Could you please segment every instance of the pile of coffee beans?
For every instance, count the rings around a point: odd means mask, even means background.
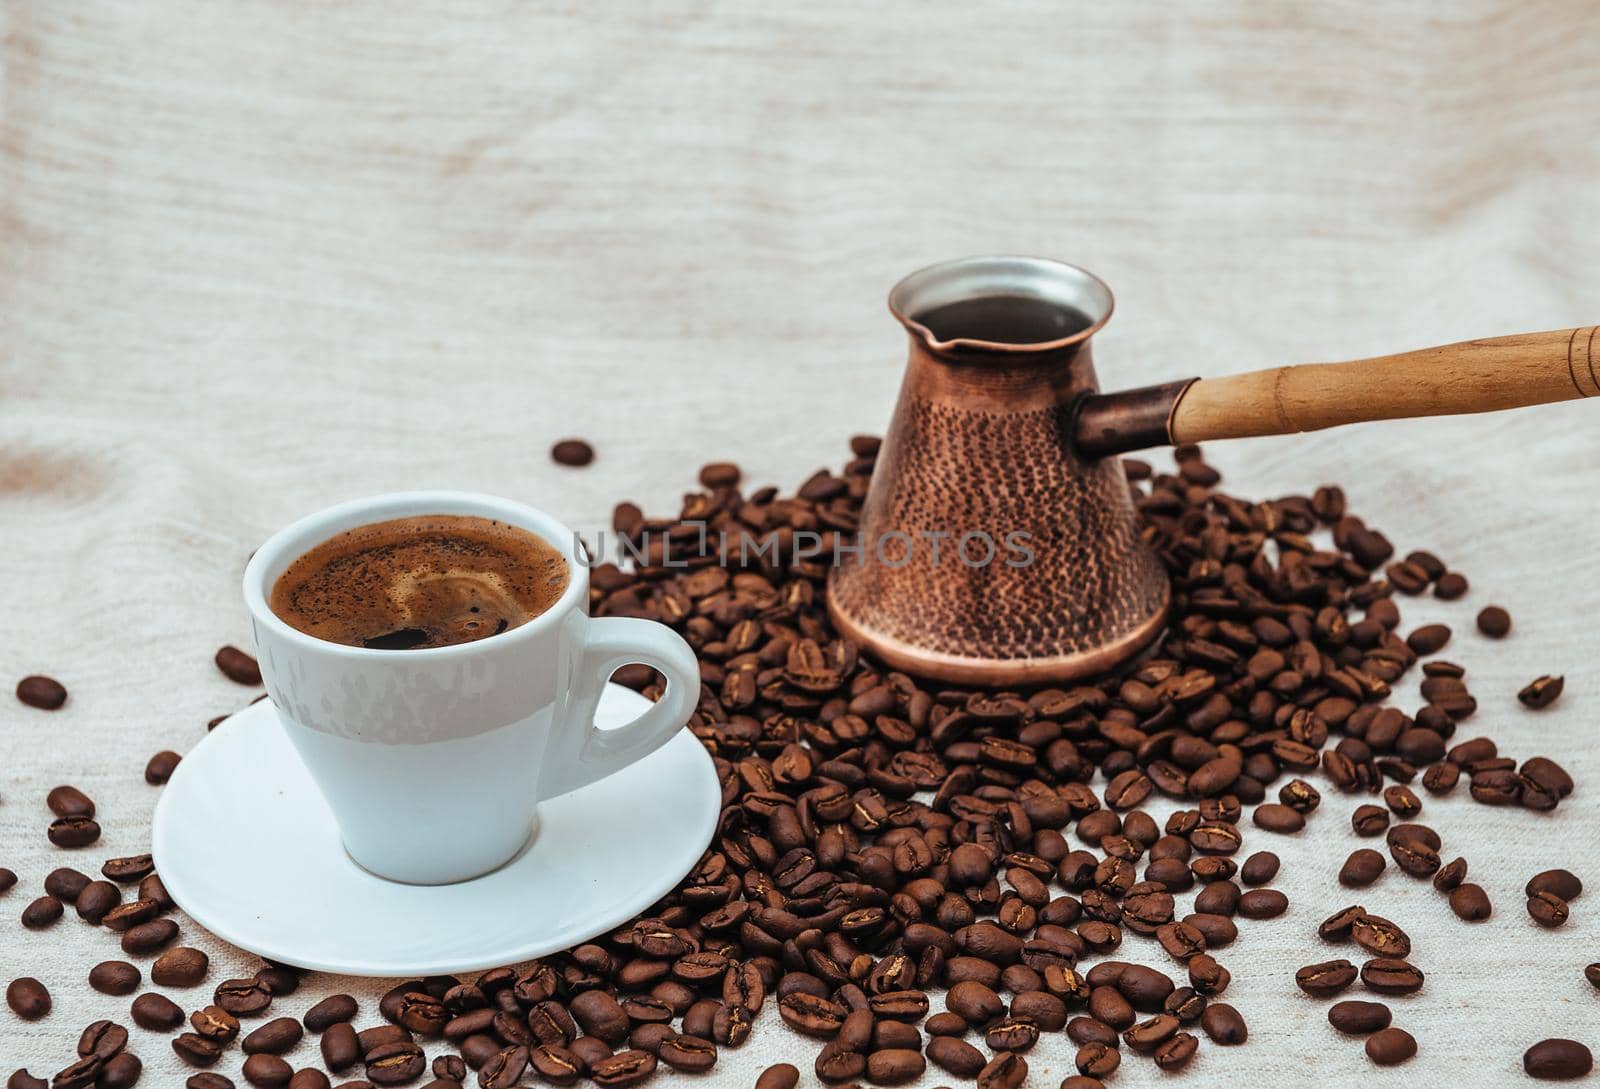
[[[411,1085],[505,1087],[529,1082],[631,1087],[661,1068],[705,1073],[764,1016],[816,1041],[815,1075],[828,1085],[900,1085],[936,1070],[980,1089],[1019,1089],[1038,1041],[1064,1036],[1077,1050],[1063,1089],[1096,1089],[1125,1062],[1181,1071],[1203,1047],[1245,1044],[1246,1018],[1225,1000],[1237,917],[1272,920],[1287,909],[1272,851],[1245,852],[1246,837],[1298,832],[1331,792],[1350,802],[1352,827],[1387,847],[1353,852],[1338,875],[1346,888],[1368,888],[1389,864],[1434,885],[1464,921],[1488,917],[1489,898],[1419,817],[1422,798],[1466,788],[1478,803],[1550,811],[1573,791],[1572,779],[1550,758],[1504,756],[1492,739],[1456,735],[1477,708],[1462,666],[1435,657],[1452,633],[1436,623],[1401,634],[1398,598],[1429,593],[1448,601],[1468,593],[1468,580],[1426,551],[1404,555],[1347,509],[1339,487],[1258,503],[1231,497],[1195,448],[1179,449],[1174,474],[1125,461],[1146,539],[1162,558],[1174,587],[1171,625],[1149,654],[1120,673],[1078,685],[1019,692],[953,688],[886,669],[832,631],[826,614],[826,564],[800,540],[854,533],[879,443],[860,436],[842,473],[817,472],[792,495],[741,489],[737,465],[708,464],[675,518],[653,519],[629,502],[615,508],[614,531],[640,546],[641,562],[592,570],[592,613],[653,618],[677,628],[700,657],[702,688],[690,729],[713,756],[724,807],[713,842],[694,870],[644,917],[558,956],[477,975],[406,980],[381,999],[378,1026],[356,1030],[357,1002],[346,994],[320,1000],[297,1019],[283,1012],[299,978],[279,964],[222,983],[192,1012],[152,993],[132,1002],[135,1023],[172,1034],[172,1049],[195,1069],[189,1089],[230,1089],[234,1082],[208,1069],[238,1048],[246,1082],[269,1089]],[[161,952],[149,971],[156,985],[192,986],[210,971],[203,953],[175,945],[170,903],[145,855],[106,863],[100,880],[58,869],[23,915],[25,926],[50,926],[70,904],[87,920],[118,930],[131,957]],[[1324,921],[1316,936],[1351,953],[1301,967],[1294,983],[1320,1000],[1361,988],[1378,998],[1419,992],[1426,982],[1402,925],[1356,904]],[[1412,1060],[1418,1045],[1382,1001],[1339,997],[1327,1018],[1381,1066]],[[50,1085],[131,1085],[139,1072],[119,1026],[97,1021]],[[66,787],[52,794],[52,840],[71,848],[95,842],[93,802]],[[1582,882],[1563,870],[1528,881],[1528,912],[1544,926],[1563,922]],[[1523,1067],[1535,1077],[1577,1077],[1593,1064],[1582,1043],[1547,1039],[1528,1048]],[[89,971],[90,985],[106,994],[131,995],[142,983],[135,964],[108,960]],[[1391,685],[1422,660],[1424,705],[1411,713],[1387,704]],[[7,995],[20,1017],[47,1016],[51,998],[35,980],[16,980]],[[227,647],[216,664],[241,684],[260,680],[249,657]],[[324,1068],[295,1070],[280,1056],[313,1034]],[[760,1074],[756,1089],[796,1089],[801,1071],[783,1062]],[[1547,707],[1561,692],[1560,678],[1543,677],[1520,694],[1529,708]],[[655,697],[661,679],[645,667],[625,667],[615,679]],[[1476,622],[1495,639],[1511,632],[1510,615],[1492,606]],[[165,783],[178,756],[160,752],[144,771],[150,784]],[[1141,807],[1157,795],[1180,805],[1163,823]],[[552,456],[574,466],[593,454],[562,443]],[[55,695],[32,682],[23,701],[47,707]],[[19,1070],[9,1089],[39,1089],[47,1082]]]

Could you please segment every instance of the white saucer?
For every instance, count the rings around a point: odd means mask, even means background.
[[[185,756],[164,790],[154,815],[152,849],[157,870],[173,900],[199,924],[236,946],[293,966],[351,975],[400,976],[454,973],[516,963],[577,945],[645,911],[695,865],[715,830],[721,794],[710,758],[694,736],[684,729],[656,753],[610,777],[540,805],[541,827],[531,846],[503,868],[475,880],[441,887],[393,883],[370,874],[348,858],[326,804],[284,733],[268,700],[231,715]],[[602,729],[627,724],[648,703],[642,696],[612,683],[601,700],[596,722]]]

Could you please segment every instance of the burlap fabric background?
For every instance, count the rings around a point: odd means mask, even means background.
[[[55,1013],[31,1026],[0,1010],[0,1074],[21,1063],[47,1075],[68,1062],[80,1027],[129,1007],[85,987],[88,966],[119,953],[112,936],[69,918],[37,935],[13,922],[51,868],[143,850],[156,793],[139,774],[152,751],[195,745],[208,719],[251,698],[210,665],[216,646],[249,638],[237,584],[244,558],[276,526],[345,497],[413,486],[460,486],[521,498],[591,531],[623,496],[672,509],[703,459],[737,458],[751,481],[792,485],[888,418],[904,348],[881,300],[896,277],[926,262],[972,252],[1028,251],[1086,263],[1119,292],[1118,313],[1096,350],[1108,387],[1600,321],[1599,38],[1588,4],[1554,2],[1087,5],[975,4],[83,3],[21,0],[0,16],[0,678],[48,671],[71,687],[71,704],[49,715],[0,699],[0,861],[22,880],[1,902],[0,975],[38,975],[55,994]],[[1575,404],[1496,417],[1370,427],[1211,449],[1233,490],[1256,497],[1344,481],[1354,507],[1405,547],[1430,546],[1474,580],[1465,603],[1405,602],[1406,624],[1445,619],[1482,706],[1460,736],[1491,733],[1514,755],[1551,754],[1583,784],[1552,817],[1428,799],[1426,815],[1496,900],[1493,920],[1468,929],[1430,888],[1392,870],[1360,900],[1407,925],[1429,979],[1423,995],[1391,1003],[1423,1053],[1401,1071],[1376,1071],[1291,984],[1295,966],[1333,954],[1312,936],[1316,921],[1353,898],[1334,884],[1353,802],[1333,794],[1302,836],[1272,839],[1294,907],[1224,953],[1252,1042],[1229,1052],[1206,1045],[1185,1083],[1517,1084],[1523,1047],[1546,1034],[1600,1040],[1582,964],[1600,957],[1595,905],[1583,898],[1564,931],[1539,932],[1522,911],[1521,884],[1536,869],[1566,864],[1600,883],[1595,471],[1600,404]],[[98,799],[107,833],[94,849],[68,854],[46,843],[44,792],[69,780]],[[814,1050],[768,1012],[755,1038],[704,1082],[737,1087],[780,1058],[809,1070]],[[382,983],[316,976],[280,1009],[297,1014],[334,989],[356,993],[371,1024]],[[148,1085],[177,1085],[183,1073],[163,1038],[134,1030]],[[1545,671],[1567,674],[1567,695],[1542,715],[1518,708],[1515,689]],[[1031,1054],[1032,1086],[1052,1087],[1070,1071],[1072,1048],[1057,1036]],[[573,432],[593,440],[600,459],[583,472],[551,466],[548,443]],[[183,938],[214,955],[211,984],[256,964],[184,921]],[[1495,645],[1470,630],[1475,609],[1494,600],[1513,610],[1515,636]],[[1146,1061],[1127,1061],[1118,1085],[1164,1081]],[[218,852],[271,829],[216,829]],[[1138,941],[1126,953],[1161,965],[1159,950]],[[210,987],[171,996],[194,1009]]]

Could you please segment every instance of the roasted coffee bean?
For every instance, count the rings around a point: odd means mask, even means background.
[[[710,1069],[717,1063],[718,1055],[716,1045],[709,1040],[689,1035],[675,1034],[664,1040],[655,1052],[659,1060],[675,1070],[691,1072],[702,1072]]]
[[[107,860],[102,866],[102,875],[109,880],[124,884],[136,883],[153,872],[154,868],[153,859],[150,853]]]
[[[799,1070],[791,1064],[779,1063],[766,1068],[757,1078],[753,1089],[795,1089],[799,1082]]]
[[[27,929],[36,930],[44,929],[59,921],[64,911],[62,902],[54,896],[47,894],[36,899],[26,906],[21,914],[22,925]]]
[[[1492,912],[1492,906],[1486,891],[1480,886],[1474,883],[1464,883],[1449,891],[1448,902],[1453,912],[1464,921],[1479,921],[1489,918]]]
[[[274,1055],[266,1054],[255,1054],[246,1059],[242,1067],[242,1073],[245,1080],[259,1089],[285,1089],[293,1075],[293,1069],[286,1061]]]
[[[304,1031],[299,1021],[290,1017],[280,1017],[267,1022],[246,1035],[241,1042],[241,1048],[247,1054],[263,1053],[281,1055],[293,1049],[303,1037]]]
[[[1378,1030],[1368,1037],[1364,1048],[1369,1058],[1374,1064],[1382,1066],[1397,1065],[1414,1057],[1417,1051],[1417,1045],[1414,1037],[1403,1029],[1391,1026]]]
[[[91,818],[78,816],[58,817],[48,826],[47,835],[50,842],[58,847],[70,849],[82,848],[91,845],[99,839],[101,830],[97,822]]]
[[[1254,886],[1269,883],[1277,874],[1280,867],[1280,861],[1277,855],[1267,850],[1250,855],[1241,866],[1239,872],[1240,878],[1245,884]]]
[[[103,994],[121,996],[133,993],[138,987],[141,981],[141,971],[134,965],[124,961],[107,961],[96,965],[89,973],[88,982],[92,989]]]
[[[164,948],[177,938],[179,931],[177,924],[169,919],[156,919],[132,927],[123,933],[120,944],[124,952],[133,955],[145,955]]]
[[[331,1089],[331,1082],[326,1074],[313,1068],[304,1068],[295,1072],[288,1085],[288,1089]],[[430,1083],[428,1089],[456,1089],[462,1079],[448,1079],[441,1082]],[[463,1063],[463,1078],[465,1073]]]
[[[1330,1024],[1338,1031],[1352,1035],[1364,1035],[1387,1027],[1391,1021],[1391,1014],[1387,1006],[1377,1002],[1354,1000],[1344,1000],[1330,1007],[1327,1016]]]
[[[51,1080],[52,1089],[83,1089],[94,1084],[102,1072],[105,1064],[103,1060],[97,1056],[81,1057],[56,1073]]]
[[[869,1080],[878,1085],[896,1085],[915,1080],[923,1074],[926,1068],[926,1063],[920,1051],[908,1049],[887,1049],[874,1052],[867,1057],[866,1072]]]
[[[1238,905],[1238,913],[1249,919],[1263,919],[1274,918],[1281,915],[1288,909],[1289,903],[1288,899],[1281,891],[1273,889],[1252,889],[1241,896]]]
[[[272,994],[265,984],[256,979],[230,979],[218,985],[214,993],[215,1004],[234,1016],[252,1016],[264,1010],[271,1004]]]
[[[7,1003],[16,1015],[26,1021],[38,1020],[48,1015],[52,1007],[51,996],[43,983],[31,977],[19,977],[8,985],[6,993]]]
[[[269,962],[266,966],[257,971],[253,978],[265,986],[271,995],[275,997],[293,994],[299,988],[300,978],[299,970]]]
[[[1031,1049],[1038,1042],[1039,1032],[1037,1024],[1025,1016],[1007,1016],[989,1025],[985,1031],[985,1042],[992,1051],[1005,1051],[1024,1052]]]
[[[1448,893],[1461,885],[1466,876],[1468,867],[1464,858],[1458,857],[1442,867],[1433,876],[1432,882],[1435,888],[1439,891]]]
[[[1389,814],[1387,810],[1376,805],[1364,804],[1357,807],[1352,816],[1352,826],[1357,836],[1370,837],[1382,834],[1389,826]]]
[[[1477,616],[1476,621],[1479,631],[1490,638],[1499,639],[1504,637],[1511,631],[1512,623],[1510,614],[1502,607],[1491,605],[1481,610]]]
[[[975,1078],[986,1064],[985,1055],[974,1046],[953,1036],[935,1036],[926,1047],[927,1059],[954,1076],[966,1079]]]
[[[1009,1052],[1002,1052],[989,1061],[976,1077],[976,1089],[1019,1089],[1027,1079],[1028,1065],[1022,1056]]]
[[[169,750],[163,750],[153,755],[148,761],[144,771],[145,781],[151,785],[162,785],[169,781],[181,760],[180,755]]]
[[[137,899],[116,905],[106,912],[101,920],[102,924],[111,930],[121,933],[155,919],[160,910],[159,905],[152,901]]]
[[[233,1082],[224,1076],[208,1072],[202,1072],[190,1076],[185,1082],[186,1089],[235,1089]]]
[[[1306,823],[1305,817],[1297,810],[1289,806],[1278,803],[1265,803],[1256,807],[1252,814],[1252,820],[1255,825],[1266,831],[1284,834],[1291,834],[1302,830]]]
[[[1583,890],[1582,882],[1575,874],[1563,869],[1554,869],[1541,872],[1530,878],[1525,887],[1525,896],[1532,897],[1542,892],[1548,892],[1565,901],[1570,901],[1580,896]]]
[[[527,1047],[520,1045],[503,1048],[479,1069],[479,1083],[482,1089],[506,1089],[517,1084],[530,1063],[530,1053]],[[416,1076],[420,1076],[421,1064],[419,1060]],[[371,1067],[371,1059],[369,1055],[369,1071]],[[405,1045],[387,1045],[392,1047]]]
[[[1517,693],[1517,698],[1525,707],[1535,710],[1543,709],[1551,705],[1561,695],[1564,685],[1564,677],[1544,675],[1531,682]]]
[[[1361,980],[1368,989],[1380,994],[1391,995],[1401,995],[1414,993],[1423,987],[1424,976],[1419,968],[1400,958],[1379,957],[1369,960],[1361,967]]]
[[[1369,848],[1361,848],[1351,853],[1341,868],[1338,878],[1340,884],[1352,888],[1366,887],[1376,881],[1386,866],[1386,862],[1382,854]]]
[[[569,1007],[573,1019],[588,1033],[604,1040],[613,1046],[620,1044],[625,1038],[629,1030],[630,1022],[626,1013],[613,995],[602,990],[589,990],[575,997]]]
[[[1528,1048],[1523,1057],[1524,1070],[1531,1077],[1548,1080],[1584,1078],[1593,1070],[1593,1057],[1589,1047],[1579,1042],[1567,1039],[1551,1038],[1540,1041]]]
[[[1441,862],[1437,850],[1418,840],[1409,838],[1397,838],[1390,841],[1390,852],[1396,863],[1403,871],[1415,877],[1429,877],[1439,869]]]
[[[59,682],[52,678],[41,675],[30,675],[19,681],[15,690],[17,699],[28,706],[43,710],[56,710],[65,704],[68,694],[66,688]]]
[[[134,1053],[122,1052],[105,1060],[94,1083],[98,1089],[129,1089],[138,1083],[143,1069],[142,1062]]]
[[[99,925],[110,911],[121,903],[121,894],[116,885],[108,881],[92,881],[78,894],[75,904],[75,909],[80,918],[92,925]]]
[[[1176,1018],[1166,1014],[1159,1014],[1127,1029],[1123,1034],[1123,1039],[1133,1050],[1147,1054],[1153,1052],[1177,1033],[1180,1025]]]
[[[1193,1059],[1198,1049],[1198,1039],[1192,1033],[1180,1032],[1157,1048],[1153,1057],[1155,1065],[1163,1071],[1172,1071],[1181,1069]]]
[[[92,880],[86,875],[70,867],[60,867],[47,874],[44,883],[44,892],[66,903],[73,903]]]
[[[184,1022],[185,1016],[182,1009],[165,996],[153,992],[139,995],[131,1005],[131,1017],[139,1027],[152,1031],[170,1032]]]
[[[1376,956],[1391,957],[1406,957],[1412,949],[1409,936],[1396,924],[1385,918],[1364,912],[1352,921],[1350,927],[1350,936],[1360,946]]]
[[[1315,998],[1326,998],[1345,990],[1356,980],[1358,974],[1356,969],[1346,958],[1309,965],[1298,969],[1295,975],[1295,982],[1302,991]]]
[[[1115,1028],[1091,1016],[1079,1016],[1070,1020],[1065,1033],[1071,1041],[1081,1046],[1086,1043],[1098,1042],[1114,1048],[1120,1044],[1120,1036]]]
[[[209,958],[203,951],[189,947],[177,947],[164,953],[153,962],[150,971],[152,981],[160,986],[184,988],[198,985],[205,977],[209,968]]]
[[[358,1011],[357,1001],[349,994],[335,994],[320,1001],[309,1009],[302,1020],[304,1026],[309,1032],[322,1033],[333,1025],[352,1020]]]
[[[171,1047],[180,1059],[191,1066],[204,1067],[214,1064],[222,1055],[224,1045],[194,1033],[183,1033],[172,1040]]]
[[[1412,652],[1420,656],[1428,656],[1436,653],[1444,647],[1450,640],[1452,633],[1448,626],[1441,624],[1428,624],[1415,629],[1406,637],[1406,643]]]
[[[1120,1065],[1121,1056],[1116,1047],[1100,1042],[1089,1042],[1080,1047],[1075,1056],[1074,1063],[1080,1074],[1100,1078],[1108,1077],[1117,1070]]]
[[[374,1085],[382,1087],[408,1084],[421,1076],[427,1067],[423,1050],[413,1042],[401,1040],[379,1045],[366,1051],[364,1058],[366,1078]],[[491,1082],[482,1080],[485,1089],[498,1089],[515,1084],[523,1071],[520,1067],[515,1075],[508,1080]],[[524,1051],[524,1068],[526,1061],[526,1052]]]
[[[630,1086],[646,1080],[654,1073],[657,1063],[656,1057],[640,1050],[628,1050],[616,1054],[591,1065],[589,1077],[603,1089],[615,1086]]]
[[[528,1065],[543,1080],[559,1085],[570,1084],[578,1079],[586,1069],[585,1060],[569,1049],[553,1044],[539,1044],[527,1051]],[[500,1052],[496,1051],[480,1066],[480,1072],[491,1064]]]
[[[1562,926],[1568,920],[1569,910],[1566,901],[1553,893],[1542,891],[1527,898],[1527,911],[1531,918],[1541,927],[1552,929]]]
[[[319,1047],[324,1063],[333,1074],[341,1073],[353,1066],[360,1060],[363,1052],[356,1031],[348,1022],[340,1021],[328,1026],[322,1033],[319,1042]]]
[[[237,1018],[227,1011],[216,1005],[209,1005],[190,1014],[189,1021],[195,1033],[203,1037],[225,1044],[236,1038],[240,1030],[240,1024]]]
[[[56,817],[74,817],[93,818],[96,814],[96,806],[93,800],[76,787],[69,785],[60,785],[51,789],[46,796],[46,805]]]
[[[261,684],[262,680],[258,664],[254,658],[237,648],[226,644],[215,653],[214,660],[219,670],[229,679],[241,685],[252,686]]]
[[[1244,1043],[1248,1037],[1248,1029],[1245,1021],[1235,1008],[1228,1004],[1215,1002],[1208,1005],[1200,1017],[1200,1024],[1210,1039],[1218,1045],[1230,1046]]]
[[[550,456],[555,463],[569,467],[583,467],[592,463],[595,456],[594,448],[587,442],[581,439],[564,439],[553,444]]]
[[[1595,962],[1586,966],[1584,970],[1585,977],[1591,985],[1600,991],[1600,962]]]

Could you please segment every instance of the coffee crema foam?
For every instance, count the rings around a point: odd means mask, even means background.
[[[320,639],[351,646],[401,650],[440,647],[479,640],[522,625],[555,605],[566,588],[570,572],[564,555],[537,535],[504,523],[474,516],[422,515],[359,526],[328,539],[295,560],[275,582],[268,602],[274,614],[297,630]]]

